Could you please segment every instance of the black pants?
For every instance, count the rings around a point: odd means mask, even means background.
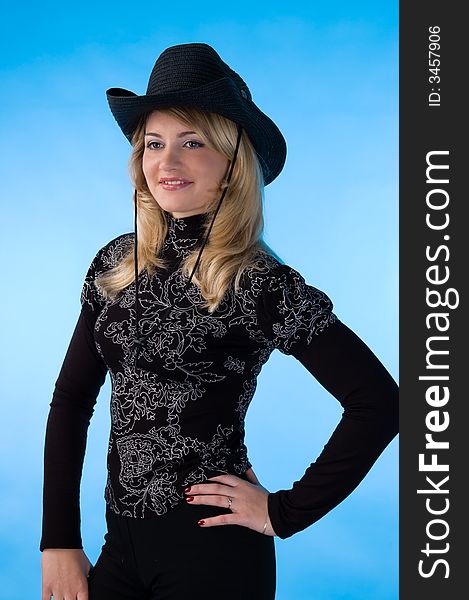
[[[275,599],[276,577],[276,562],[274,538],[239,525],[221,525],[202,528],[197,523],[198,519],[230,513],[230,509],[206,505],[193,505],[184,502],[163,515],[147,519],[119,516],[106,509],[107,530],[101,552],[89,575],[89,600],[191,600],[271,600]]]

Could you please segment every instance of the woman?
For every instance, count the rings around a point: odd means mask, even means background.
[[[130,169],[134,186],[135,232],[119,235],[98,251],[88,270],[81,295],[82,309],[55,387],[46,430],[43,523],[43,597],[103,600],[205,598],[269,600],[275,597],[275,536],[285,539],[320,519],[354,490],[398,431],[397,385],[375,355],[332,311],[332,302],[324,292],[306,283],[298,271],[282,263],[261,239],[263,187],[280,174],[286,157],[286,143],[276,125],[255,105],[245,82],[207,44],[185,44],[167,48],[157,59],[144,97],[116,87],[107,91],[111,111],[132,146]],[[321,454],[291,489],[269,493],[257,480],[244,443],[244,422],[260,370],[274,349],[295,356],[344,407],[343,416]],[[88,427],[97,395],[109,371],[112,384],[108,477],[105,492],[107,532],[101,554],[93,567],[84,553],[80,533],[79,487]]]

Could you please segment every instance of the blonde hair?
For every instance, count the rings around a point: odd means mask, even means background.
[[[204,306],[211,312],[215,311],[233,281],[237,291],[244,270],[251,265],[255,266],[254,256],[260,249],[275,255],[261,238],[264,226],[263,213],[264,178],[255,150],[243,129],[236,162],[228,188],[202,253],[198,267],[191,280],[198,286],[205,301]],[[138,195],[138,261],[139,273],[146,268],[151,275],[156,267],[167,268],[167,262],[159,256],[168,228],[163,209],[159,206],[149,189],[142,168],[142,162],[145,145],[144,135],[148,114],[141,118],[132,138],[132,150],[129,162],[130,176]],[[221,153],[231,161],[235,149],[238,131],[236,123],[220,115],[191,108],[172,107],[158,110],[174,117],[195,130],[209,147]],[[106,297],[111,298],[134,281],[134,246],[116,266],[97,277],[96,282]],[[187,255],[181,266],[183,274],[189,277],[195,264],[199,250],[199,247]],[[202,237],[207,231],[223,189],[227,186],[225,180],[220,187],[220,192],[209,206],[206,221],[202,230]]]

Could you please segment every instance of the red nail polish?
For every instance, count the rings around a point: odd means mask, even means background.
[[[190,496],[185,499],[189,502],[192,502],[194,498],[193,496]]]
[[[203,520],[199,520],[198,523],[200,525],[204,525],[205,523],[205,521]]]
[[[186,488],[185,487],[184,492],[186,492],[186,493],[190,491],[191,487],[190,486]]]

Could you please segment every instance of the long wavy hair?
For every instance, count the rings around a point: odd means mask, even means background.
[[[204,305],[211,313],[215,311],[231,283],[238,290],[242,274],[249,265],[256,269],[254,257],[259,250],[276,255],[262,239],[264,225],[263,214],[264,183],[262,170],[255,151],[245,131],[243,129],[237,158],[228,187],[225,178],[220,184],[219,191],[209,204],[202,232],[203,237],[207,231],[223,189],[228,188],[201,256],[198,267],[192,278],[206,301]],[[142,117],[132,137],[132,148],[129,164],[130,177],[137,192],[138,212],[138,261],[139,273],[145,269],[151,275],[156,268],[168,268],[167,262],[159,255],[169,228],[163,211],[150,192],[142,168],[142,162],[145,146],[144,136],[146,123],[150,113]],[[172,107],[158,110],[176,118],[199,134],[206,145],[222,154],[231,162],[235,148],[238,133],[236,123],[220,115],[186,107]],[[113,298],[123,289],[134,281],[135,271],[133,246],[115,267],[98,276],[95,280],[106,298]],[[185,259],[181,265],[182,273],[189,278],[200,250],[196,248]]]

